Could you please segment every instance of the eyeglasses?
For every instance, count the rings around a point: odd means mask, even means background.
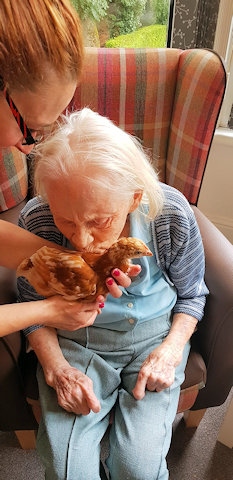
[[[24,143],[23,141],[22,145],[32,145],[38,143],[43,137],[42,133],[39,138],[35,138],[33,137],[31,132],[27,126],[25,122],[6,89],[5,88],[4,92],[6,100],[17,123],[21,131],[24,138]]]

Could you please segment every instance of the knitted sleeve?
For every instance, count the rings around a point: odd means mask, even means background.
[[[200,232],[193,212],[188,202],[182,194],[175,189],[166,185],[162,185],[165,195],[165,200],[163,212],[152,224],[152,232],[159,263],[162,269],[169,280],[177,289],[177,301],[174,307],[174,313],[186,313],[200,320],[202,319],[208,290],[204,282],[205,264],[204,251]]]

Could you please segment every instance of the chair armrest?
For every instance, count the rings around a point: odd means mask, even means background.
[[[22,375],[21,370],[23,360],[22,355],[23,349],[23,339],[20,332],[16,332],[1,338],[0,339],[0,386],[1,390],[0,401],[0,430],[5,431],[35,429],[37,428],[37,423],[31,409],[26,400]]]
[[[205,216],[197,207],[193,207],[194,212],[199,226],[204,246],[206,262],[205,280],[210,292],[207,301],[203,320],[200,322],[197,333],[195,334],[200,352],[206,364],[207,370],[207,378],[206,387],[200,391],[196,401],[193,407],[194,410],[201,409],[222,404],[226,399],[233,384],[233,360],[232,349],[233,327],[233,246],[225,237]]]
[[[31,409],[26,400],[24,372],[26,360],[25,347],[25,343],[21,332],[15,332],[0,339],[0,388],[1,392],[0,399],[0,430],[6,431],[10,430],[24,430],[37,428],[37,423]],[[16,301],[16,277],[14,271],[0,266],[0,304],[12,303]],[[9,222],[17,224],[19,214],[25,203],[25,200],[15,207],[0,214],[0,218]]]

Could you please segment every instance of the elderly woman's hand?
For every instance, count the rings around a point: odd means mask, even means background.
[[[133,390],[133,394],[136,399],[140,400],[144,397],[146,389],[151,391],[155,391],[159,392],[168,387],[174,382],[175,372],[175,368],[180,362],[182,357],[181,352],[175,351],[172,345],[168,345],[164,342],[154,350],[150,354],[144,362],[139,372],[136,384]]]
[[[117,298],[121,297],[122,293],[122,292],[119,287],[120,286],[124,287],[125,288],[129,287],[131,283],[131,278],[129,277],[136,277],[141,271],[141,266],[132,264],[129,268],[127,272],[128,273],[124,273],[120,270],[116,268],[111,272],[113,276],[106,279],[106,284],[108,288],[109,292],[113,297]]]
[[[77,414],[88,415],[91,410],[96,413],[100,410],[100,403],[94,392],[92,380],[86,375],[76,368],[72,367],[66,359],[63,354],[59,344],[56,330],[54,328],[44,327],[31,332],[28,338],[31,346],[34,350],[37,356],[44,373],[46,383],[56,391],[58,404],[68,412],[72,412]]]
[[[197,319],[189,315],[181,313],[175,313],[171,323],[171,328],[167,336],[164,340],[158,347],[154,349],[143,363],[138,375],[137,381],[132,393],[137,400],[143,399],[146,390],[155,391],[159,392],[168,387],[174,382],[176,366],[181,362],[184,349],[186,344],[195,330],[197,323]]]
[[[50,385],[54,388],[57,394],[58,404],[67,411],[77,414],[88,415],[91,410],[95,413],[99,412],[101,407],[99,401],[94,393],[92,380],[86,375],[77,369],[67,364],[58,369],[53,371],[53,377],[50,381]]]

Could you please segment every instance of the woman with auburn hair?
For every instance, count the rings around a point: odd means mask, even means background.
[[[81,73],[83,58],[83,47],[80,21],[77,12],[71,5],[69,0],[25,0],[21,1],[7,0],[2,0],[0,4],[0,74],[1,78],[0,109],[0,122],[2,126],[0,134],[0,147],[14,146],[27,155],[32,149],[38,137],[46,133],[47,128],[53,124],[68,105],[75,91]]]
[[[49,132],[59,116],[65,110],[73,96],[82,71],[83,55],[83,46],[80,20],[76,11],[69,0],[1,0],[0,5],[0,146],[0,170],[5,162],[14,161],[8,147],[15,147],[25,154],[29,154],[37,142]],[[94,321],[100,304],[104,301],[102,297],[85,308],[73,302],[68,303],[60,298],[56,297],[36,303],[4,305],[0,306],[0,336],[5,335],[32,324],[39,315],[42,324],[74,330]],[[0,265],[15,269],[22,260],[42,246],[50,243],[0,219],[0,240],[1,244]],[[131,281],[122,273],[118,282],[125,286]],[[108,289],[114,293],[115,284]]]

